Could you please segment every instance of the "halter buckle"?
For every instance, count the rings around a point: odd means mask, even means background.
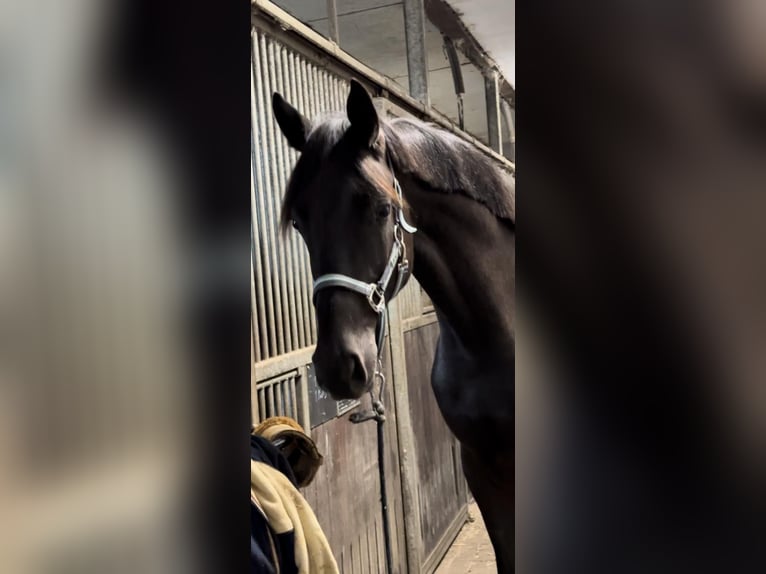
[[[369,292],[367,296],[367,300],[373,309],[376,313],[381,314],[385,308],[385,294],[381,289],[379,285],[375,285]]]

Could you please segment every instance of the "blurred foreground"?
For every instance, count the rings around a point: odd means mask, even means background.
[[[519,278],[526,287],[519,300],[517,414],[517,538],[520,572],[762,571],[766,470],[766,257],[763,219],[766,212],[766,21],[763,1],[719,2],[538,2],[518,5],[518,190]],[[0,5],[0,526],[0,573],[228,572],[238,570],[202,560],[214,544],[227,542],[239,551],[209,553],[248,564],[247,437],[249,430],[249,180],[248,5],[235,14],[209,5],[75,1]]]

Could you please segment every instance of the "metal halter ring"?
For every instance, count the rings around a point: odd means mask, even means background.
[[[373,309],[377,314],[381,314],[385,308],[385,295],[383,291],[379,285],[375,285],[370,291],[367,296],[367,300]]]

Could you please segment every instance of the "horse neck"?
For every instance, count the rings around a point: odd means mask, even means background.
[[[457,193],[444,193],[427,189],[416,181],[408,181],[404,188],[406,200],[415,213],[418,230],[413,236],[414,250],[413,273],[434,303],[441,323],[446,321],[451,331],[466,349],[481,351],[508,349],[513,342],[514,260],[514,236],[509,224],[493,215],[486,207],[475,201]]]

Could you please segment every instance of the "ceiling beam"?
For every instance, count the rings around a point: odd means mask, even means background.
[[[470,62],[480,69],[485,75],[493,71],[499,75],[500,96],[508,101],[515,108],[515,90],[503,76],[501,71],[496,63],[482,47],[468,29],[456,11],[444,0],[424,0],[425,10],[428,19],[444,34],[451,38],[466,56]]]

